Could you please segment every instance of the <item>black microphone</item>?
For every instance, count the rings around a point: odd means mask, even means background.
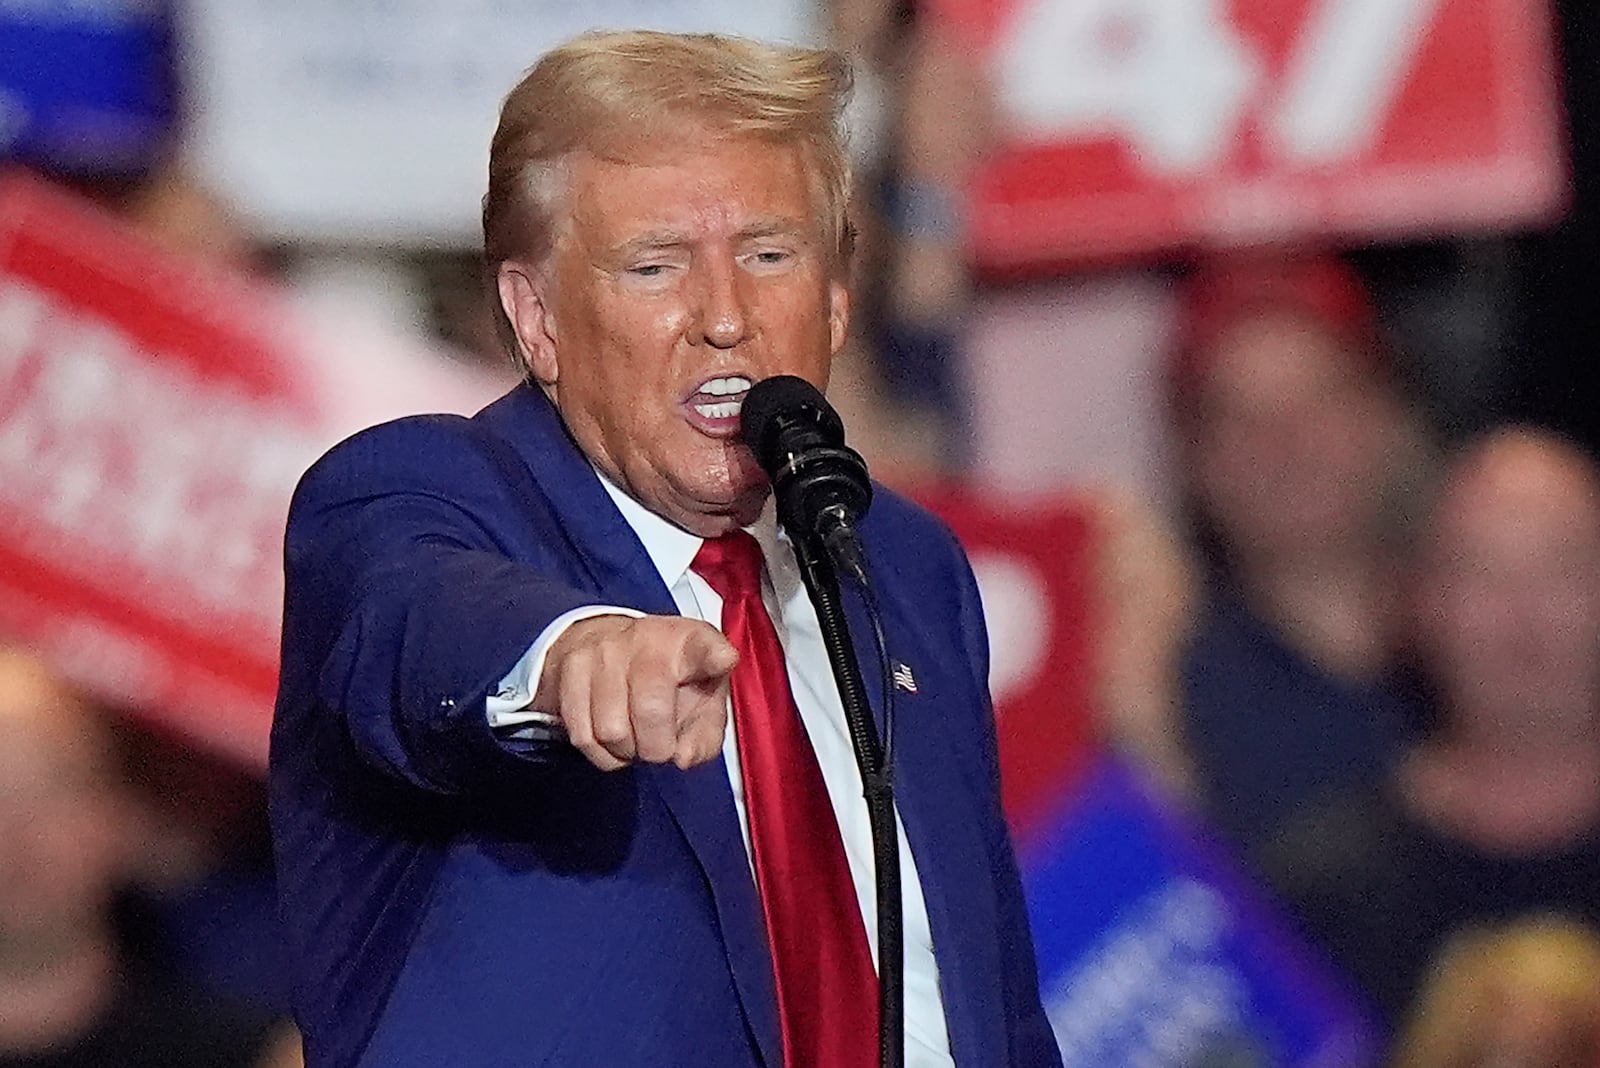
[[[783,374],[756,383],[747,394],[741,409],[741,435],[773,483],[779,520],[792,537],[814,537],[822,543],[837,562],[864,582],[864,560],[855,526],[870,504],[872,491],[864,459],[846,445],[842,420],[820,391],[804,379]]]

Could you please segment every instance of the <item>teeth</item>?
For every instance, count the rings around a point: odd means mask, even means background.
[[[738,416],[742,407],[742,401],[735,401],[693,405],[694,409],[704,417],[714,419],[726,419]]]
[[[700,386],[698,392],[718,396],[725,396],[748,391],[752,385],[751,380],[742,376],[731,376],[711,379]]]

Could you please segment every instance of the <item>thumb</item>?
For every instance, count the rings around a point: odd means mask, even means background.
[[[729,675],[739,661],[739,653],[723,634],[707,623],[701,628],[697,628],[685,644],[682,676],[685,681],[715,681]]]

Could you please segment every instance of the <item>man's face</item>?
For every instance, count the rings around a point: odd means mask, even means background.
[[[740,405],[751,384],[774,375],[792,373],[824,389],[832,359],[844,342],[847,320],[847,290],[835,273],[800,149],[753,139],[709,139],[702,136],[625,163],[578,152],[572,157],[553,250],[542,270],[513,262],[501,270],[501,296],[536,378],[555,402],[580,447],[607,476],[653,511],[692,532],[712,537],[753,521],[766,497],[768,481],[738,436]]]
[[[1600,648],[1600,500],[1577,462],[1525,447],[1499,445],[1498,451],[1450,483],[1441,499],[1421,583],[1421,638],[1455,717],[1479,717],[1484,722],[1461,725],[1481,731],[1544,730],[1562,726],[1559,713],[1573,713],[1584,730],[1591,722]]]
[[[1371,531],[1394,414],[1360,367],[1360,358],[1344,350],[1342,341],[1322,327],[1289,313],[1267,313],[1240,321],[1219,339],[1212,364],[1196,397],[1198,409],[1193,455],[1197,491],[1226,537],[1242,551],[1281,554],[1364,537]]]

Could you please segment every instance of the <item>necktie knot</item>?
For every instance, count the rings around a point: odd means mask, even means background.
[[[724,536],[708,539],[703,543],[694,560],[692,567],[724,601],[732,601],[751,595],[759,597],[764,556],[759,543],[748,532],[737,530]]]

